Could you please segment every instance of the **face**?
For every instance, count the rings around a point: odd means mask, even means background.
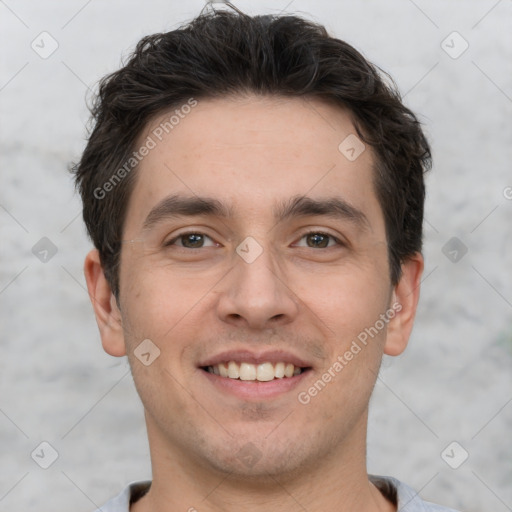
[[[356,133],[348,112],[317,100],[247,97],[200,101],[161,141],[153,134],[168,114],[154,120],[140,139],[141,146],[149,135],[157,143],[140,164],[124,227],[120,274],[119,315],[122,331],[102,331],[103,345],[113,355],[128,355],[137,388],[145,408],[150,442],[170,457],[179,455],[217,471],[239,475],[290,474],[362,448],[366,431],[367,407],[383,352],[397,353],[403,349],[410,329],[401,300],[401,288],[390,283],[384,220],[371,178],[374,156],[368,146],[354,161],[353,152],[338,149],[347,136]],[[419,265],[408,283],[417,282]]]

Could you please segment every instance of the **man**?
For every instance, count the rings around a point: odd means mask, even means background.
[[[405,349],[413,324],[423,266],[421,251],[425,172],[430,166],[430,149],[415,115],[400,103],[399,95],[353,47],[328,35],[323,27],[294,16],[272,17],[219,12],[200,16],[181,29],[143,38],[125,67],[103,79],[93,113],[96,123],[81,159],[74,169],[84,208],[84,219],[95,247],[85,258],[85,275],[105,351],[114,356],[128,356],[135,384],[144,406],[152,463],[152,481],[134,483],[100,510],[104,512],[247,511],[439,511],[447,509],[422,501],[411,488],[393,478],[368,476],[365,461],[368,406],[383,354],[398,355]]]

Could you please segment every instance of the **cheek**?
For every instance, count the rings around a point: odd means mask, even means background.
[[[197,321],[197,315],[203,311],[211,290],[222,275],[218,272],[200,272],[200,278],[194,273],[144,255],[138,257],[126,258],[124,280],[121,289],[121,304],[127,344],[133,349],[141,340],[149,338],[163,351],[180,351],[180,340],[186,341],[182,330],[192,331],[200,325]]]
[[[346,343],[350,339],[366,328],[372,326],[387,309],[391,287],[386,273],[387,269],[375,262],[368,260],[360,259],[356,262],[339,267],[323,273],[301,273],[295,276],[297,295],[318,317],[322,322],[328,336]]]
[[[300,404],[306,404],[306,413],[311,423],[321,417],[323,421],[331,421],[342,426],[340,432],[350,428],[349,423],[364,414],[379,371],[386,334],[386,323],[381,320],[381,315],[386,313],[388,306],[388,289],[384,286],[358,279],[353,275],[337,281],[331,281],[332,286],[317,298],[309,297],[304,300],[322,322],[316,322],[323,331],[327,356],[321,368],[318,368],[315,380],[309,383],[309,387],[298,390],[302,394],[297,397]]]

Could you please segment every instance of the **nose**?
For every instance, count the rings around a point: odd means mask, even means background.
[[[249,263],[235,254],[235,266],[222,282],[223,286],[217,304],[217,314],[222,321],[236,326],[259,330],[288,324],[296,318],[299,310],[299,302],[286,275],[270,251],[266,250],[255,260]]]

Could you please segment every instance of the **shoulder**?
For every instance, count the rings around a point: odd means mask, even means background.
[[[129,512],[130,508],[130,504],[136,501],[148,491],[151,483],[150,481],[143,481],[139,482],[133,482],[130,484],[120,493],[94,512]]]
[[[397,508],[400,512],[458,512],[453,509],[448,508],[429,502],[423,500],[416,491],[404,483],[392,477],[375,476],[371,475],[370,479],[379,489],[387,497],[396,502]]]

